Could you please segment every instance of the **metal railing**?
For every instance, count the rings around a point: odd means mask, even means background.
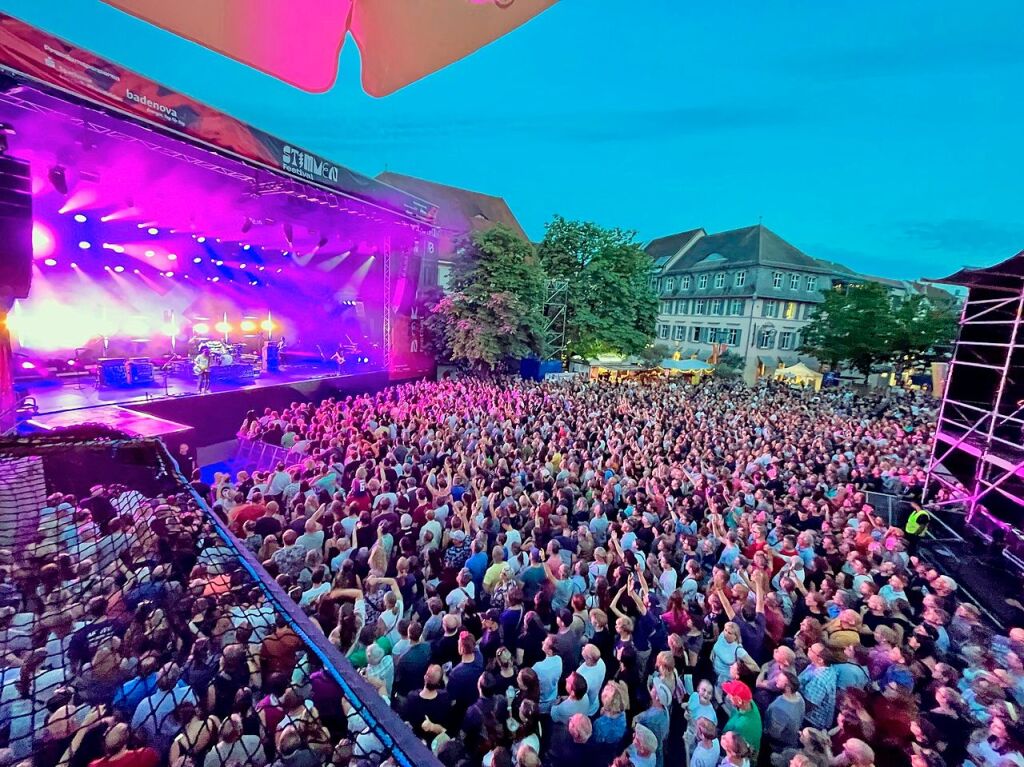
[[[308,457],[306,453],[287,449],[267,443],[262,440],[239,436],[237,449],[233,461],[234,470],[259,471],[268,471],[280,463],[289,466],[300,463]]]

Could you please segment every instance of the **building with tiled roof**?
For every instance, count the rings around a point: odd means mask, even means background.
[[[528,237],[507,203],[503,198],[447,185],[402,174],[386,171],[376,176],[378,180],[425,199],[439,207],[434,223],[440,228],[436,254],[424,254],[421,270],[420,287],[440,286],[446,287],[448,274],[455,255],[459,238],[471,232],[488,229],[502,223],[528,242]]]
[[[764,226],[758,225],[711,234],[699,228],[652,240],[645,249],[655,262],[655,278],[661,301],[657,330],[657,339],[684,358],[708,359],[715,352],[734,351],[744,359],[743,374],[748,381],[773,373],[779,366],[802,362],[816,369],[821,368],[815,359],[798,355],[802,330],[823,299],[823,292],[840,285],[872,281],[882,283],[897,298],[921,294],[932,300],[956,300],[949,293],[922,283],[864,275],[842,264],[818,259],[806,254]]]

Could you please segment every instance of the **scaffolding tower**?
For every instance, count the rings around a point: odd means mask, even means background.
[[[544,332],[548,359],[556,359],[565,360],[567,343],[567,328],[568,280],[562,279],[546,279],[544,308],[545,324]]]
[[[969,293],[962,310],[958,337],[949,366],[923,498],[935,508],[962,511],[965,524],[983,537],[1005,544],[1005,555],[1024,568],[1024,390],[1024,251],[1008,260],[986,269],[965,269],[937,282],[968,287]]]

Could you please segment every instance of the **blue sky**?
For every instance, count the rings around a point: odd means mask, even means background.
[[[371,175],[386,169],[504,196],[531,236],[538,239],[552,213],[635,229],[643,240],[699,226],[715,231],[762,222],[807,253],[874,274],[908,278],[941,276],[963,265],[992,264],[1024,248],[1024,50],[1019,38],[1024,15],[1022,0],[859,0],[730,0],[721,4],[672,0],[564,0],[522,28],[470,57],[385,99],[370,98],[359,87],[357,49],[346,44],[337,85],[327,94],[306,94],[92,0],[0,0],[0,8],[282,137]]]

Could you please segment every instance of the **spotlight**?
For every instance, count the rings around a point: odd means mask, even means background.
[[[89,249],[91,247],[91,243],[87,241],[80,241],[78,245],[79,248],[85,250]]]
[[[209,326],[204,323],[198,323],[193,326],[193,330],[196,334],[201,335],[206,335],[209,331]]]
[[[108,265],[104,265],[104,270],[108,271],[112,271],[111,267]]]
[[[21,363],[21,367],[27,370],[31,370],[36,368],[36,366],[33,362],[25,360]]]
[[[200,257],[194,257],[193,259],[193,263],[198,264],[202,262],[202,258]]]
[[[214,276],[211,281],[215,283],[219,281],[220,279],[220,277],[218,276]]]
[[[149,235],[157,235],[159,232],[158,228],[154,227],[150,227],[147,231]]]
[[[259,282],[255,280],[251,280],[249,284],[252,286],[258,286]]]
[[[239,265],[239,268],[242,270],[246,269],[247,264],[243,263]]]
[[[77,263],[75,262],[71,262],[70,267],[73,269],[77,269],[79,268]]]
[[[231,332],[232,328],[231,324],[225,321],[220,321],[215,324],[215,329],[220,333],[227,333]]]
[[[265,266],[262,265],[258,267],[258,271],[265,271]]]
[[[250,231],[254,223],[250,217],[246,217],[241,228],[241,233],[246,233]]]
[[[133,273],[138,275],[142,273],[140,271],[138,268],[134,268],[136,269],[133,269]]]
[[[251,245],[250,244],[246,244],[242,246],[243,251],[247,251],[251,249]]]
[[[57,261],[52,258],[48,258],[44,260],[44,264],[49,267],[52,267],[57,265]]]
[[[74,367],[77,363],[75,359],[67,359],[66,364],[70,367]]]
[[[163,276],[167,277],[168,278],[173,278],[176,274],[172,271],[166,271]]]
[[[274,329],[275,325],[272,321],[268,319],[261,322],[260,325],[261,329],[268,332]]]
[[[254,331],[257,329],[257,325],[254,321],[250,320],[243,320],[240,324],[241,331],[249,333]]]
[[[155,251],[151,250],[147,250],[146,252],[145,250],[145,255],[147,258],[151,258],[155,256]]]
[[[197,238],[197,242],[200,243],[205,243],[206,240],[205,236],[200,236],[198,237]]]
[[[221,260],[216,260],[215,263],[216,266],[223,266],[224,262]]]
[[[118,265],[114,267],[114,271],[118,273],[120,273],[124,272],[125,268],[125,267],[121,265]]]
[[[282,268],[278,268],[276,271],[276,273],[280,273],[284,270]]]
[[[171,253],[167,255],[168,260],[174,261],[177,260],[177,255],[173,253]]]
[[[66,169],[60,165],[56,165],[48,171],[48,179],[55,190],[62,195],[68,195],[68,186],[66,176]]]
[[[79,223],[84,223],[87,221],[87,217],[83,214],[77,214],[74,216],[74,220]]]

